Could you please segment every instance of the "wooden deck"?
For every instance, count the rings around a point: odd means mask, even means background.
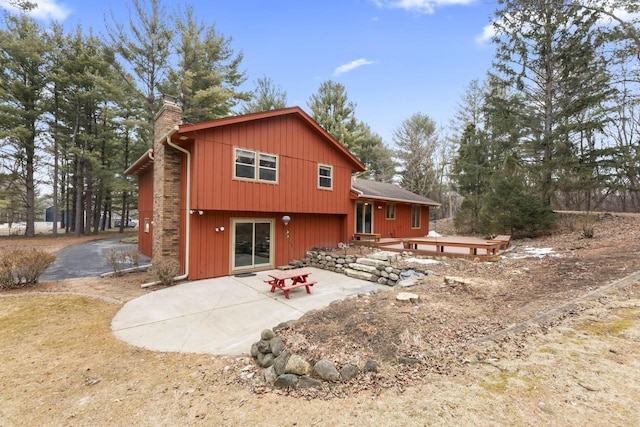
[[[399,252],[406,251],[410,251],[418,255],[435,256],[460,257],[471,259],[489,260],[503,253],[509,245],[509,240],[487,240],[474,237],[458,236],[450,236],[448,237],[439,237],[409,238],[403,239],[395,238],[382,238],[377,242],[366,242],[371,246],[377,247],[381,249]]]

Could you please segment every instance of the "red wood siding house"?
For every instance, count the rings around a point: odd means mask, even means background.
[[[219,119],[193,124],[179,124],[180,110],[175,104],[166,103],[156,117],[155,146],[125,172],[139,176],[139,250],[157,262],[162,257],[178,258],[183,272],[192,280],[274,268],[305,256],[308,250],[315,247],[335,247],[340,242],[349,242],[364,216],[356,218],[363,199],[381,201],[352,188],[352,173],[365,170],[364,165],[298,107]],[[411,205],[398,201],[394,224],[378,219],[378,209],[373,212],[373,227],[386,235],[424,236],[428,231],[428,206],[420,212],[422,220],[419,228],[411,228]]]

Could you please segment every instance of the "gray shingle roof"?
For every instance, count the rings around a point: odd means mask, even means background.
[[[400,187],[398,185],[375,181],[354,178],[352,181],[352,189],[359,194],[359,198],[365,198],[379,200],[391,201],[433,206],[440,206],[440,204],[428,198],[418,195]]]

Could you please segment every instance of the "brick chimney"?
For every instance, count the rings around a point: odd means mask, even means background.
[[[167,260],[174,260],[180,263],[179,254],[180,201],[181,193],[180,178],[182,153],[165,144],[165,140],[168,133],[177,126],[181,124],[182,110],[171,97],[164,97],[162,107],[154,118],[154,145],[153,184],[154,188],[153,209],[153,236],[152,247],[154,264]]]

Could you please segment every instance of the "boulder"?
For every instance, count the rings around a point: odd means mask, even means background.
[[[306,376],[300,376],[298,379],[297,388],[299,389],[310,388],[317,388],[322,386],[322,382],[320,381],[305,375]]]
[[[273,354],[271,353],[259,353],[257,357],[257,365],[263,368],[266,368],[273,365],[275,358]]]
[[[256,342],[252,344],[250,352],[253,358],[257,357],[259,353],[258,348],[258,343]]]
[[[265,340],[266,341],[270,340],[275,337],[275,333],[270,329],[266,329],[261,332],[261,340]]]
[[[346,364],[341,368],[340,373],[342,379],[346,381],[357,376],[359,372],[359,368],[357,366],[350,364]]]
[[[273,365],[263,370],[263,377],[264,381],[270,384],[273,384],[276,380],[278,376],[275,371],[275,369]]]
[[[378,365],[374,360],[370,359],[365,363],[364,370],[366,372],[378,372]]]
[[[327,359],[322,359],[316,363],[314,367],[314,372],[321,378],[326,381],[336,382],[340,380],[340,375],[335,365],[331,360]]]
[[[284,374],[279,376],[278,376],[273,385],[278,388],[293,388],[293,389],[297,388],[298,382],[299,379],[297,375],[291,374]]]
[[[284,350],[280,355],[275,358],[273,366],[277,375],[281,375],[285,373],[285,369],[291,354],[286,350]]]
[[[271,353],[270,345],[269,341],[265,340],[261,340],[257,342],[257,349],[259,353],[264,353],[262,354]]]
[[[275,337],[269,341],[270,343],[270,349],[272,354],[276,357],[280,355],[284,348],[284,344],[282,338],[278,337]]]
[[[311,365],[305,360],[300,356],[296,354],[292,354],[289,358],[286,364],[284,371],[285,374],[306,375],[311,371]]]

